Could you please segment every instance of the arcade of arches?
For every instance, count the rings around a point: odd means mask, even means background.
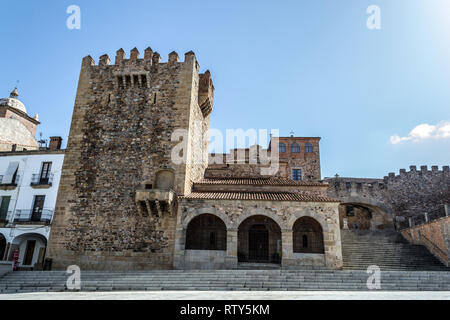
[[[237,267],[238,263],[267,263],[280,264],[284,268],[296,268],[303,265],[324,266],[334,269],[342,268],[342,256],[340,238],[337,204],[334,208],[321,208],[315,212],[283,207],[283,215],[274,210],[270,211],[256,208],[252,212],[233,215],[236,211],[231,208],[224,208],[220,211],[215,208],[207,208],[179,210],[183,212],[178,223],[175,247],[175,256],[174,267],[180,269],[225,269]]]

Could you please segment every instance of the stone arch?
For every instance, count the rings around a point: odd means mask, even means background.
[[[329,231],[329,227],[327,222],[324,216],[318,213],[317,213],[311,209],[304,209],[306,210],[297,211],[292,214],[291,217],[288,222],[288,228],[289,230],[293,230],[294,225],[296,221],[300,218],[304,217],[308,217],[312,218],[317,221],[320,225],[324,233]]]
[[[267,215],[254,214],[249,216],[240,222],[238,226],[238,262],[265,262],[280,263],[281,261],[282,239],[281,235],[282,233],[279,223]]]
[[[261,209],[261,208],[254,211],[249,211],[245,212],[238,217],[234,223],[236,229],[241,225],[243,221],[252,216],[259,215],[265,216],[269,218],[270,218],[276,222],[282,231],[288,229],[288,228],[286,224],[282,219],[282,218],[272,211],[267,209]]]
[[[216,216],[221,219],[224,223],[227,229],[233,229],[233,227],[228,216],[212,207],[205,207],[207,208],[202,208],[192,212],[188,213],[184,219],[183,220],[182,225],[183,229],[186,229],[191,220],[200,215],[205,214],[210,214]]]
[[[170,169],[164,169],[158,171],[155,176],[155,181],[154,185],[156,189],[166,190],[170,190],[174,188],[175,176],[174,171]]]
[[[313,253],[324,254],[324,236],[322,227],[319,222],[315,219],[308,216],[303,216],[296,220],[293,226],[293,253]]]
[[[22,266],[33,267],[37,263],[43,263],[45,257],[47,246],[47,238],[41,234],[34,232],[28,233],[23,233],[15,237],[11,242],[10,259],[15,250],[19,250],[19,265]],[[33,245],[33,247],[30,246]]]
[[[393,228],[393,215],[391,209],[383,203],[374,199],[363,197],[354,196],[350,197],[345,197],[341,198],[340,209],[340,223],[341,229],[343,226],[343,218],[346,218],[346,214],[343,211],[347,205],[359,207],[366,208],[370,211],[371,215],[369,219],[370,228]],[[371,225],[373,220],[373,226]],[[364,228],[368,228],[365,225]],[[350,224],[350,228],[352,227]]]
[[[224,221],[215,215],[204,213],[205,214],[198,215],[192,219],[187,226],[186,233],[185,250],[226,250],[227,246],[227,230]]]

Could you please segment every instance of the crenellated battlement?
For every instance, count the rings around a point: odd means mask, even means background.
[[[98,65],[91,56],[87,56],[83,59],[91,66],[106,67],[115,67],[140,66],[150,66],[162,64],[172,65],[179,64],[195,64],[197,69],[200,67],[193,51],[186,52],[184,56],[184,61],[180,62],[178,53],[175,50],[168,54],[168,58],[167,62],[161,62],[161,56],[158,52],[154,51],[149,46],[144,52],[144,57],[140,59],[140,52],[136,47],[131,50],[128,59],[125,51],[121,48],[116,51],[114,64],[111,64],[112,61],[107,53],[99,57]]]
[[[382,179],[387,183],[391,181],[395,181],[404,177],[410,176],[414,176],[414,177],[427,175],[428,176],[435,175],[450,176],[450,166],[442,166],[442,170],[439,170],[439,167],[436,165],[431,166],[431,170],[428,169],[428,166],[424,165],[420,166],[420,170],[417,169],[417,166],[411,164],[409,172],[405,169],[400,169],[398,176],[393,172],[390,173]]]

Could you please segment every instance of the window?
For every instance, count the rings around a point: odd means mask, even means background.
[[[280,143],[279,146],[279,152],[281,153],[285,153],[286,151],[286,144],[282,143]]]
[[[324,240],[322,228],[319,222],[312,218],[308,217],[301,217],[294,223],[293,230],[293,249],[294,253],[313,253],[324,254]]]
[[[294,142],[295,143],[291,144],[291,153],[300,153],[300,146],[298,144]]]
[[[43,195],[36,195],[34,201],[33,208],[31,216],[31,221],[40,221],[41,219],[43,209],[45,200],[45,196]]]
[[[10,162],[6,171],[4,175],[3,174],[2,184],[11,185],[17,184],[18,177],[17,175],[19,164],[19,162]]]
[[[300,181],[301,179],[301,169],[293,169],[292,175],[292,179],[296,181]]]
[[[40,184],[48,184],[49,182],[50,174],[52,163],[53,162],[43,162],[42,165],[40,177]]]
[[[2,196],[4,197],[0,197],[0,221],[5,221],[7,217],[8,210],[11,197],[9,196]]]
[[[313,147],[311,143],[306,143],[305,146],[305,153],[312,153],[313,151]]]
[[[346,216],[350,217],[353,216],[354,216],[354,207],[352,206],[346,206]]]
[[[227,234],[225,223],[219,217],[209,214],[203,214],[194,218],[188,225],[186,231],[186,237],[185,250],[226,250]]]

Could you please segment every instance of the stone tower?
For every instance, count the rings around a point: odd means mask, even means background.
[[[76,263],[83,269],[134,269],[171,268],[173,264],[174,239],[178,206],[177,196],[189,193],[193,182],[202,178],[207,164],[208,140],[203,138],[209,127],[209,116],[212,110],[214,89],[209,71],[199,75],[199,65],[193,52],[186,52],[184,62],[180,62],[177,52],[170,53],[168,63],[162,63],[160,55],[149,47],[145,51],[143,59],[139,58],[139,52],[135,47],[127,60],[122,49],[117,51],[114,65],[107,55],[101,55],[98,66],[89,55],[83,59],[59,191],[49,244],[49,257],[53,259],[53,268],[60,269]],[[174,162],[171,156],[175,147],[180,146],[179,135],[174,142],[172,134],[182,128],[187,134],[180,138],[186,147],[180,152],[186,161]]]

